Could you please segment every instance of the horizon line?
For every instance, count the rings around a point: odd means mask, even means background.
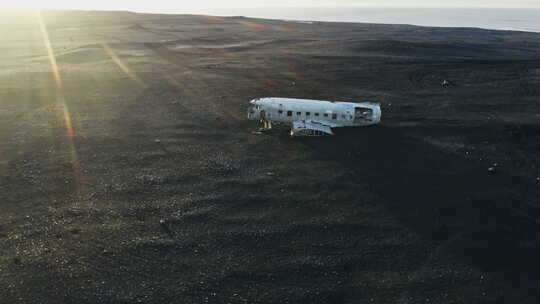
[[[370,5],[318,5],[314,6],[269,6],[247,7],[222,8],[196,9],[192,9],[184,11],[168,10],[161,11],[159,10],[141,10],[128,8],[124,9],[116,8],[112,9],[102,8],[26,8],[4,8],[0,7],[0,12],[20,12],[43,11],[73,11],[96,12],[125,12],[136,13],[159,14],[200,14],[204,11],[215,11],[254,10],[260,9],[299,8],[309,9],[324,8],[357,8],[380,9],[473,9],[489,9],[528,10],[540,10],[540,7],[517,7],[495,6],[491,7],[485,6],[432,6],[428,5],[412,6]]]

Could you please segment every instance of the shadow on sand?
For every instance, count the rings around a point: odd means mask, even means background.
[[[402,222],[425,238],[431,240],[465,263],[491,273],[500,274],[504,281],[517,287],[529,289],[528,295],[535,294],[540,299],[540,292],[532,290],[540,283],[540,263],[537,258],[540,254],[540,207],[536,201],[540,195],[538,187],[522,178],[506,175],[501,172],[490,172],[475,161],[462,158],[458,155],[446,153],[428,144],[405,135],[403,129],[381,126],[361,129],[343,129],[337,136],[323,139],[327,143],[322,146],[318,140],[307,140],[303,142],[322,159],[342,160],[343,165],[354,170],[354,179],[370,185],[370,190],[385,200],[389,210]]]

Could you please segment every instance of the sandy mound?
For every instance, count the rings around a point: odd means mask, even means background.
[[[145,30],[147,29],[143,26],[137,23],[134,24],[128,27],[128,29],[133,30]]]

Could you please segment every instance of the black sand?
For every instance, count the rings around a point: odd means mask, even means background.
[[[0,303],[538,303],[540,299],[540,195],[540,34],[472,29],[427,28],[402,25],[306,23],[235,18],[83,12],[48,12],[43,16],[59,73],[56,80],[36,14],[2,15],[0,27]],[[286,128],[261,137],[250,134],[256,124],[245,120],[246,101],[267,96],[382,102],[384,123],[375,127],[341,130],[336,137],[295,140],[288,138]],[[440,86],[444,79],[451,83],[446,89]]]

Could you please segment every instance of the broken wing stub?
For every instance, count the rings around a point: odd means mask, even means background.
[[[334,134],[329,126],[324,125],[320,123],[315,122],[295,121],[292,124],[291,132],[290,133],[291,137],[302,136],[319,136],[332,135]]]

